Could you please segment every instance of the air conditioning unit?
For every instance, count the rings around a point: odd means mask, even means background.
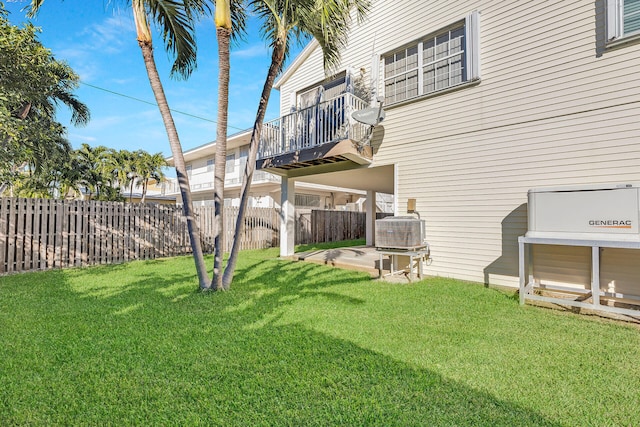
[[[640,241],[640,184],[609,184],[599,185],[532,189],[528,193],[528,226],[527,237],[535,237],[592,240]]]
[[[425,232],[425,222],[416,218],[407,216],[389,216],[375,221],[375,243],[377,248],[384,249],[392,249],[413,250],[426,247]]]

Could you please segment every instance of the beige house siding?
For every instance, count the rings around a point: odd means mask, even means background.
[[[367,21],[355,29],[342,56],[343,68],[365,69],[367,78],[370,74],[372,54],[383,54],[462,19],[476,9],[481,14],[481,82],[395,106],[387,106],[383,130],[384,138],[375,140],[374,165],[396,164],[398,213],[405,213],[407,197],[417,198],[417,210],[427,222],[427,232],[433,255],[429,273],[476,281],[507,285],[517,285],[517,236],[526,233],[527,190],[534,187],[640,181],[640,78],[640,43],[609,50],[605,49],[605,4],[604,0],[548,1],[387,1],[376,1]],[[320,51],[318,47],[281,86],[281,111],[285,114],[290,111],[291,92],[324,78]],[[571,258],[573,251],[558,251],[556,259]],[[576,282],[583,281],[582,267],[575,267]],[[536,259],[544,260],[544,248],[537,248]],[[377,88],[380,94],[383,86],[381,65]],[[603,258],[603,272],[611,272]]]

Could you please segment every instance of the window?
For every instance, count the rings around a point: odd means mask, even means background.
[[[640,0],[607,0],[607,37],[610,41],[634,35],[640,35]]]
[[[299,194],[295,194],[295,200],[294,205],[300,207],[313,207],[320,208],[320,195]]]
[[[479,12],[474,12],[463,21],[411,43],[402,48],[384,56],[384,79],[385,103],[391,104],[425,95],[455,86],[465,82],[476,80],[480,78],[479,60]]]
[[[215,159],[208,159],[207,162],[207,172],[209,172],[214,171],[215,163]]]
[[[324,101],[329,100],[347,91],[347,83],[346,72],[342,72],[336,76],[331,77],[310,87],[304,89],[297,94],[297,108],[302,109],[310,107]]]
[[[226,156],[226,173],[231,173],[235,172],[235,154],[231,154]]]
[[[191,177],[192,175],[192,165],[186,165],[186,169],[188,177]]]

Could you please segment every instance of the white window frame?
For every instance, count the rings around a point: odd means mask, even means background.
[[[214,171],[215,163],[215,159],[213,158],[209,159],[207,159],[207,172],[211,172]]]
[[[408,74],[413,71],[417,70],[417,95],[416,95],[397,101],[390,102],[389,105],[398,104],[446,91],[453,88],[471,83],[480,80],[481,76],[480,61],[480,15],[479,11],[474,11],[463,19],[404,46],[381,56],[378,62],[382,71],[382,92],[385,97],[386,83],[389,79],[397,77],[399,74],[387,77],[385,74],[385,58],[403,51],[407,51],[408,49],[417,48],[417,67],[411,70],[405,70],[402,74]],[[425,66],[428,65],[423,63],[423,47],[424,42],[451,31],[462,27],[464,30],[463,46],[464,52],[464,66],[462,82],[451,85],[434,91],[424,92],[424,84],[423,79]],[[438,61],[442,60],[444,58],[439,58]]]
[[[188,178],[189,177],[191,177],[193,172],[193,166],[191,164],[187,164],[189,165],[186,165],[186,170]]]
[[[625,0],[607,0],[607,42],[611,44],[617,41],[627,41],[636,39],[640,39],[640,30],[626,33],[624,31],[624,6]]]

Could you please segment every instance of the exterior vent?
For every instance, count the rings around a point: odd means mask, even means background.
[[[403,216],[390,216],[376,221],[375,234],[375,239],[376,247],[380,249],[389,249],[412,250],[426,247],[425,234],[425,224],[424,220],[420,220],[413,217]]]

